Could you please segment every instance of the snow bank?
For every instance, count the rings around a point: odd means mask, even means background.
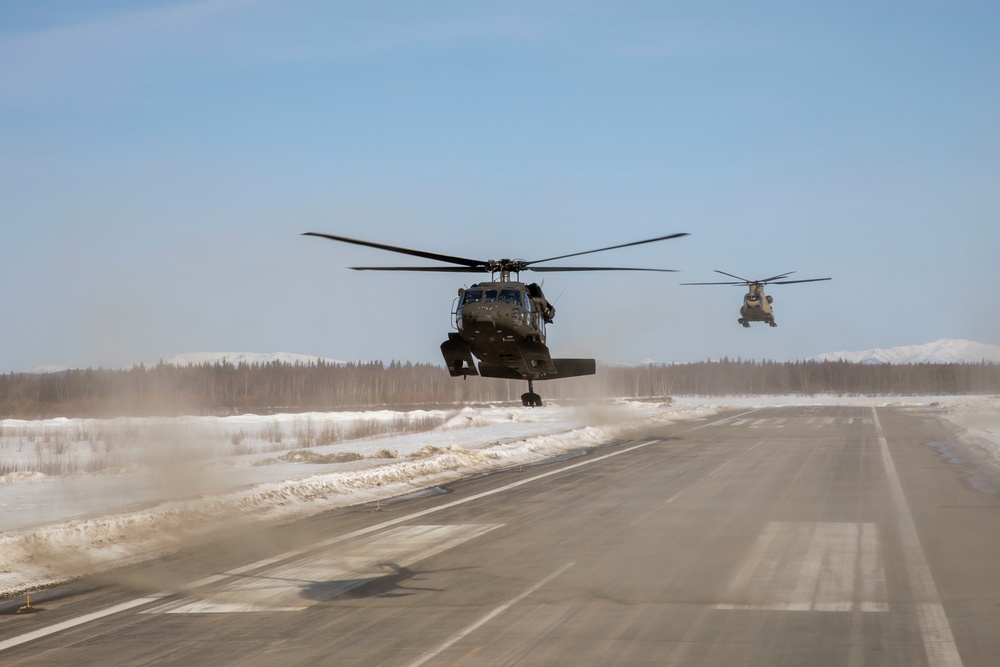
[[[714,408],[665,406],[635,402],[608,406],[523,408],[467,408],[457,411],[397,413],[391,411],[176,419],[0,421],[0,466],[41,464],[70,471],[61,475],[18,470],[0,477],[0,527],[5,531],[0,538],[0,595],[29,590],[160,554],[227,529],[262,521],[288,520],[344,506],[373,503],[492,470],[531,463],[609,442],[635,426],[712,413]],[[367,436],[316,446],[317,435],[335,425],[344,433],[360,425]],[[428,418],[439,423],[428,431],[389,433],[378,424],[427,426]],[[90,470],[111,441],[116,467]],[[342,464],[314,463],[318,460],[348,460]]]

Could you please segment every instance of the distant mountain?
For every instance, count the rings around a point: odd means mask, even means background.
[[[923,363],[946,364],[979,363],[983,361],[1000,363],[1000,346],[979,343],[956,339],[942,339],[928,344],[858,351],[845,351],[824,353],[811,358],[816,361],[844,361],[863,364],[919,364]]]
[[[146,364],[146,366],[156,365],[160,361],[168,365],[183,366],[220,363],[224,361],[237,366],[241,363],[265,365],[274,362],[307,365],[321,359],[327,364],[342,364],[346,362],[334,359],[301,354],[280,352],[274,353],[217,352],[202,352],[181,354]]]

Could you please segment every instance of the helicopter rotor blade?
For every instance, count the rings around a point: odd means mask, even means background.
[[[487,262],[478,260],[440,254],[388,245],[322,233],[308,232],[301,235],[312,236],[389,251],[448,263],[457,264],[467,267],[487,270]]]
[[[811,282],[830,280],[833,278],[818,278],[816,279],[802,279],[782,281],[772,281],[769,279],[766,281],[754,281],[732,282],[703,282],[681,283],[681,285],[736,285],[769,284],[787,284]]]
[[[677,272],[677,270],[669,269],[638,268],[634,267],[532,267],[527,267],[530,271],[541,272],[575,272],[598,271],[638,271],[661,272]]]
[[[726,282],[703,282],[681,283],[681,285],[733,285],[744,286],[750,284],[747,282],[734,282],[728,281]]]
[[[456,273],[482,273],[489,270],[483,267],[447,266],[410,267],[398,266],[357,266],[347,268],[358,271],[380,271],[401,272],[405,271],[414,272],[433,272]]]
[[[675,272],[671,269],[656,269],[625,267],[533,267],[532,264],[558,259],[675,238],[688,235],[686,232],[594,250],[527,262],[522,260],[479,260],[428,252],[323,233],[308,232],[303,235],[323,238],[452,264],[457,266],[408,267],[404,266],[371,266],[349,267],[354,270],[363,271],[408,271],[458,273],[481,272],[507,272],[514,273],[526,270],[532,270],[542,272],[567,271],[638,271]]]
[[[771,284],[787,284],[800,283],[822,281],[831,280],[831,278],[827,278],[807,279],[803,279],[784,281],[776,281]]]
[[[776,280],[782,279],[790,275],[796,271],[791,271],[782,274],[776,275],[762,280],[754,281],[764,284],[766,284]]]
[[[753,281],[719,270],[714,270],[715,272],[734,278],[738,279],[743,284],[749,284]],[[727,283],[714,283],[717,284],[729,284]]]
[[[574,253],[526,262],[526,265],[530,265],[545,262],[599,252],[638,245],[681,237],[689,235],[688,233],[677,233],[669,235],[640,241],[633,242],[592,250]],[[541,269],[532,269],[536,271]]]

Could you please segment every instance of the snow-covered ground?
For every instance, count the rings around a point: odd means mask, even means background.
[[[406,412],[380,411],[167,418],[0,420],[0,595],[37,589],[87,573],[146,558],[210,536],[217,530],[256,522],[287,520],[335,508],[386,500],[490,470],[525,465],[626,437],[633,428],[704,418],[724,410],[783,405],[887,405],[935,408],[958,428],[980,459],[1000,470],[1000,397],[780,397],[676,398],[672,403],[632,401],[585,405],[550,405],[542,408],[488,407]]]

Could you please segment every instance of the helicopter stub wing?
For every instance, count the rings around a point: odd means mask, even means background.
[[[547,346],[539,342],[530,340],[524,340],[517,346],[523,363],[523,377],[539,379],[548,374],[555,373],[556,369],[551,358]]]
[[[596,361],[592,359],[562,358],[557,358],[552,360],[557,370],[557,375],[542,379],[554,379],[590,375],[596,374]]]
[[[595,359],[557,358],[550,361],[554,370],[546,373],[530,373],[528,378],[518,370],[512,367],[483,363],[479,363],[479,372],[483,377],[520,380],[525,379],[539,380],[558,379],[596,374],[596,363]]]
[[[479,375],[468,343],[461,339],[458,334],[451,333],[446,341],[441,344],[440,348],[450,374],[453,377],[473,375]]]
[[[524,379],[528,380],[543,379],[548,375],[557,373],[557,369],[552,360],[547,346],[539,342],[530,340],[522,340],[516,346],[516,350],[510,350],[504,363],[479,362],[479,373],[484,377],[512,379]]]
[[[479,374],[483,377],[505,379],[521,380],[525,379],[524,375],[517,370],[511,367],[493,364],[479,363]]]

